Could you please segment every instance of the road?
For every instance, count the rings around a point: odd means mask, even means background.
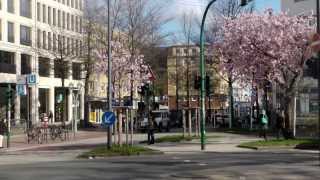
[[[104,159],[86,159],[82,160],[74,158],[80,153],[84,151],[83,146],[68,145],[68,148],[59,146],[47,148],[41,148],[29,150],[13,151],[0,154],[0,180],[63,180],[100,180],[104,179],[121,180],[134,179],[138,180],[149,179],[175,179],[173,180],[187,179],[248,180],[268,180],[274,179],[287,180],[291,179],[306,180],[320,179],[320,166],[318,166],[318,154],[314,152],[286,150],[240,150],[237,148],[230,149],[230,144],[236,145],[236,143],[252,137],[247,137],[235,135],[220,134],[222,137],[215,140],[209,140],[209,144],[207,152],[201,152],[193,147],[197,142],[173,144],[163,143],[151,147],[156,149],[160,149],[166,153],[162,155],[144,156],[122,157],[116,157]]]
[[[16,180],[20,179],[27,180],[35,180],[39,179],[44,180],[95,180],[110,179],[114,180],[121,179],[200,179],[215,179],[219,180],[238,179],[242,180],[277,179],[297,179],[301,180],[306,179],[320,179],[320,167],[316,165],[316,154],[309,154],[293,152],[257,152],[225,153],[216,153],[212,152],[202,153],[180,154],[169,154],[153,156],[119,157],[104,159],[82,160],[71,159],[63,160],[60,158],[53,160],[33,162],[24,162],[16,164],[4,164],[0,165],[0,180]]]

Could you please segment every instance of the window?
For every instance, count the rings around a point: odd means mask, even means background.
[[[14,29],[14,23],[10,22],[8,22],[8,34],[7,32],[8,36],[8,42],[14,43],[15,42]]]
[[[79,0],[79,7],[81,11],[83,9],[82,0]]]
[[[43,43],[43,49],[47,49],[47,45],[46,42],[47,38],[46,35],[46,31],[43,31],[43,39],[42,37]]]
[[[0,72],[4,73],[15,74],[16,72],[16,65],[14,63],[15,53],[4,51],[0,51]]]
[[[73,9],[74,5],[74,0],[71,0],[71,6]]]
[[[21,74],[30,74],[31,72],[31,56],[26,54],[21,54]]]
[[[31,18],[31,0],[20,0],[20,16],[27,17],[27,18]]]
[[[67,6],[70,6],[70,0],[67,0]]]
[[[62,15],[62,28],[65,29],[65,12],[63,12]]]
[[[14,64],[15,60],[14,61],[15,56],[14,53],[5,51],[0,51],[0,63],[3,64],[1,63],[10,64]]]
[[[68,69],[69,69],[67,65],[67,62],[64,62],[59,59],[58,59],[54,61],[54,77],[57,78],[67,78],[69,73],[68,74]]]
[[[67,53],[69,56],[70,52],[70,38],[67,38],[67,45],[66,43]]]
[[[67,30],[70,30],[70,15],[71,14],[67,13]]]
[[[42,18],[44,24],[45,22],[46,24],[46,14],[47,16],[46,11],[46,6],[44,5],[42,5],[42,9],[43,13],[42,11],[43,20]]]
[[[56,37],[57,39],[56,34],[53,33],[53,39],[52,37],[53,41],[53,51],[56,51],[57,47],[56,40],[57,40]]]
[[[75,25],[75,31],[78,32],[79,32],[79,28],[78,30],[79,25],[79,21],[78,16],[76,16]]]
[[[61,12],[62,11],[58,10],[58,27],[61,27]]]
[[[14,8],[14,0],[7,0],[7,11],[10,13],[14,13],[15,9]]]
[[[49,77],[50,75],[50,59],[48,58],[39,57],[39,62],[38,64],[39,68],[38,66],[39,70],[39,75],[43,77]]]
[[[31,46],[31,28],[26,26],[20,25],[20,44],[24,45]]]
[[[41,31],[39,28],[37,31],[37,44],[38,48],[41,48]]]
[[[2,20],[0,18],[0,42],[2,39]]]
[[[71,15],[71,30],[74,31],[74,15]]]
[[[57,9],[53,8],[53,25],[56,26],[56,10]]]
[[[72,63],[72,76],[73,80],[81,80],[81,64],[79,63]]]
[[[80,19],[79,29],[79,33],[82,33],[82,18],[80,16],[79,20]]]
[[[48,32],[48,50],[51,50],[52,49],[52,45],[51,32]]]
[[[41,21],[41,7],[40,3],[37,3],[37,20],[40,21]]]
[[[48,17],[47,15],[48,20],[48,24],[51,25],[51,21],[52,17],[51,14],[51,7],[48,7]]]
[[[75,8],[78,9],[78,0],[75,0]]]

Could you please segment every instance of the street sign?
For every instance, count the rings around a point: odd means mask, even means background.
[[[116,120],[115,115],[113,112],[105,112],[102,117],[102,123],[108,126],[110,126],[114,124]]]
[[[17,84],[26,84],[26,76],[24,75],[18,75],[17,78]]]
[[[16,88],[17,92],[17,93],[19,96],[23,96],[27,95],[26,86],[27,85],[21,84],[17,84]]]
[[[30,85],[35,85],[37,82],[37,76],[34,74],[31,74],[27,75],[27,84]]]

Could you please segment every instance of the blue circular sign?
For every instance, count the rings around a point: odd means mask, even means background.
[[[110,126],[114,124],[116,120],[115,115],[113,112],[105,112],[102,117],[102,123],[108,126]]]

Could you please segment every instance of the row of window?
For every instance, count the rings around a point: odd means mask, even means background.
[[[20,16],[31,18],[32,15],[31,10],[31,0],[19,0],[20,4]],[[7,12],[15,14],[14,13],[16,12],[15,5],[15,1],[19,1],[17,0],[6,0],[7,2]],[[2,1],[4,0],[0,0],[0,10],[2,10]]]
[[[77,80],[81,80],[81,64],[79,63],[73,62],[71,65],[70,69],[66,65],[67,62],[60,63],[62,62],[58,60],[54,61],[54,63],[53,67],[51,67],[50,63],[50,59],[48,58],[39,57],[38,62],[39,76],[44,77],[50,77],[50,68],[52,68],[53,68],[54,72],[54,77],[57,78],[61,78],[63,74],[64,74],[65,78],[67,78],[69,74],[69,70],[72,70],[72,79]],[[4,73],[15,74],[16,72],[16,67],[14,62],[15,54],[16,53],[4,51],[0,51],[0,66],[4,68],[0,68],[0,72]],[[31,56],[27,54],[21,54],[21,62],[20,60],[21,72],[19,72],[23,75],[25,74],[29,74],[32,72],[31,67]],[[61,74],[61,70],[63,70],[66,69],[66,73],[62,73]]]
[[[47,50],[58,52],[63,52],[63,54],[68,55],[73,55],[77,56],[82,55],[82,50],[81,52],[82,46],[82,41],[78,39],[68,37],[54,33],[50,32],[42,31],[39,28],[37,31],[37,44],[38,48],[41,48]]]
[[[83,4],[82,0],[53,0],[56,1],[65,5],[69,6],[69,7],[81,10],[83,9]]]
[[[64,29],[81,33],[82,22],[82,18],[79,16],[68,13],[65,12],[56,8],[53,8],[44,4],[37,3],[37,21],[49,24]]]
[[[58,49],[61,53],[61,49],[65,55],[74,55],[78,56],[82,54],[82,51],[79,50],[82,48],[82,41],[78,39],[68,37],[54,33],[50,32],[42,31],[39,28],[37,31],[37,44],[38,48],[42,48],[47,50],[58,51]],[[31,29],[30,27],[22,25],[20,25],[20,44],[23,45],[28,46],[32,46]],[[15,35],[15,26],[13,22],[7,22],[7,41],[11,43],[15,43],[16,40]],[[0,18],[0,40],[2,40],[2,23]]]
[[[40,4],[38,1],[37,6],[37,20],[40,22],[46,23],[50,25],[56,26],[65,29],[81,33],[82,22],[82,18],[79,16],[70,14],[56,8],[51,7],[44,4]],[[32,18],[32,12],[31,8],[32,8],[31,0],[19,0],[20,2],[20,16],[26,17],[28,18]],[[7,11],[10,13],[15,13],[15,0],[7,0]],[[74,7],[74,2],[76,6],[76,8],[79,8],[79,3],[82,6],[81,0],[72,0],[71,3],[71,7]],[[0,10],[2,7],[2,3],[1,5],[2,0],[0,0]],[[66,4],[70,4],[69,0]],[[61,2],[65,4],[64,0]]]
[[[31,28],[27,26],[21,25],[20,26],[20,44],[28,46],[31,46],[32,43],[31,38]],[[15,24],[12,22],[8,21],[7,24],[7,41],[11,43],[15,43],[16,40],[15,35]],[[0,18],[0,40],[3,40],[2,35],[2,22]]]

